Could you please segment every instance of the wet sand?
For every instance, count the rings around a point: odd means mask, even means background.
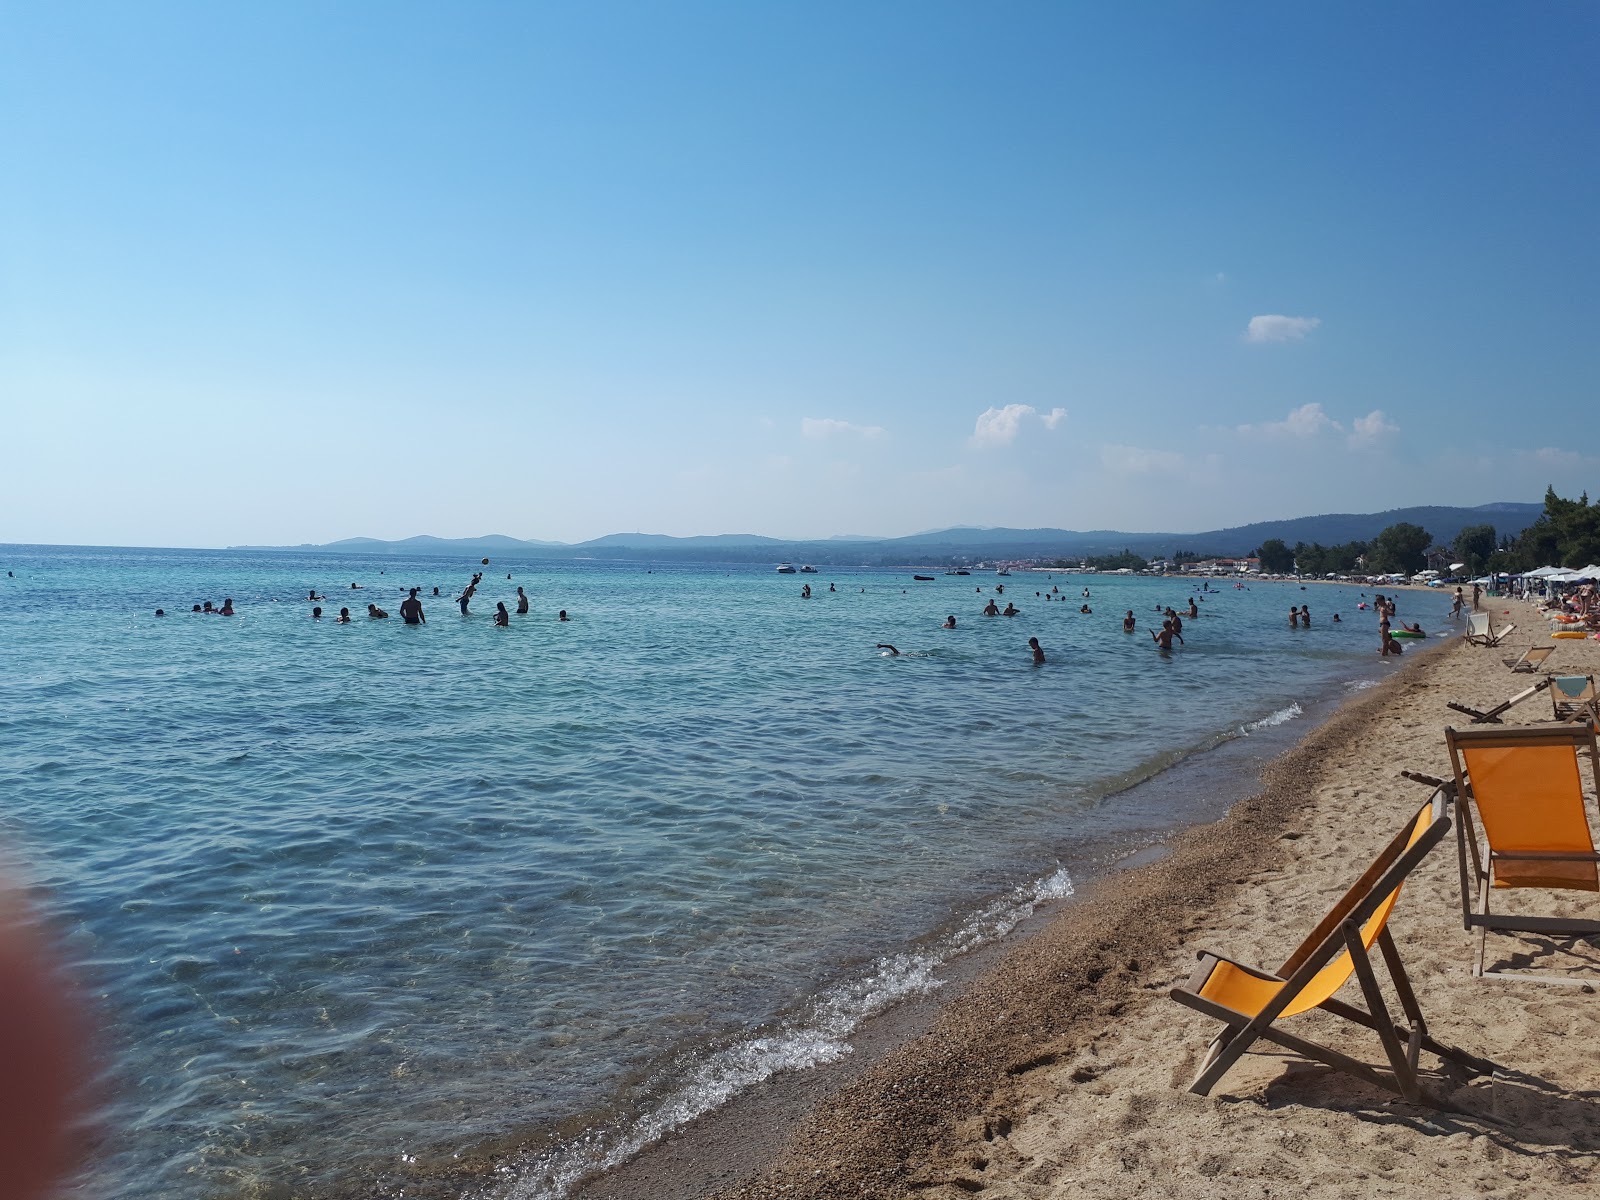
[[[1459,639],[1437,652],[1406,658],[1383,684],[1357,695],[1260,774],[1260,788],[1217,821],[1177,836],[1159,860],[1098,879],[1029,936],[997,947],[940,996],[902,1008],[863,1032],[851,1061],[837,1072],[781,1078],[581,1190],[591,1197],[951,1197],[976,1194],[1037,1199],[1073,1196],[1439,1195],[1525,1196],[1588,1193],[1600,1180],[1600,997],[1592,987],[1472,979],[1469,936],[1460,929],[1453,842],[1446,838],[1410,881],[1392,924],[1434,1035],[1515,1070],[1502,1078],[1432,1077],[1459,1112],[1441,1114],[1267,1047],[1247,1055],[1206,1099],[1185,1090],[1216,1024],[1170,1001],[1166,991],[1188,975],[1197,948],[1272,967],[1295,946],[1428,791],[1398,777],[1403,768],[1446,774],[1443,727],[1467,722],[1444,702],[1490,705],[1527,686],[1500,661],[1531,645],[1557,645],[1548,667],[1562,673],[1600,672],[1600,642],[1549,641],[1547,625],[1528,605],[1493,601],[1496,618],[1519,626],[1502,649],[1472,648]],[[1490,958],[1600,979],[1600,946],[1497,935]],[[1307,1031],[1372,1061],[1382,1057],[1374,1038],[1313,1013],[1297,1019]],[[1541,694],[1510,711],[1511,724],[1549,719],[1549,700]],[[1598,898],[1576,894],[1549,910],[1600,913]]]

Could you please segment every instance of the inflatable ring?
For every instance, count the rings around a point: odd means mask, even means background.
[[[1418,639],[1425,638],[1426,634],[1403,629],[1396,631],[1391,631],[1390,637],[1398,639]]]

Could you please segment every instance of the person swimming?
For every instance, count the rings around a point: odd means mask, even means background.
[[[317,594],[314,588],[308,592],[307,598],[308,602],[314,602],[327,599],[325,597]]]
[[[982,615],[990,617],[999,615],[1000,610],[993,599],[990,599],[982,611]]]
[[[1123,631],[1126,633],[1133,633],[1136,629],[1136,619],[1132,610],[1128,610],[1123,620]]]
[[[158,617],[163,617],[166,615],[163,609],[159,608],[155,610],[154,616]]]
[[[1046,661],[1046,657],[1036,636],[1028,638],[1028,645],[1032,653],[1032,660],[1035,665],[1043,665]]]
[[[218,611],[218,615],[231,616],[235,615],[231,597],[225,597],[222,607]]]
[[[390,616],[386,611],[379,608],[374,603],[369,603],[367,607],[369,619],[386,619]]]
[[[520,616],[529,613],[529,600],[522,586],[519,585],[516,590],[518,598],[517,605],[517,612]]]
[[[1020,611],[1009,601],[1006,607],[1000,615],[1008,617],[1012,617],[1019,615]]]
[[[955,629],[957,626],[956,616],[951,613],[941,627],[945,629]]]
[[[901,652],[899,652],[897,648],[891,644],[882,643],[878,643],[875,648],[888,651],[889,656],[899,656]]]
[[[315,620],[321,620],[323,613],[321,606],[315,606],[312,611],[312,618]]]
[[[558,622],[569,622],[569,617],[566,610],[560,610],[558,614]]]
[[[431,593],[433,597],[440,597],[440,591],[438,587],[434,586]]]
[[[350,623],[351,619],[348,607],[341,607],[339,615],[335,623]]]
[[[503,601],[497,603],[496,612],[493,619],[496,627],[509,627],[510,621],[510,615]]]
[[[1092,614],[1092,610],[1088,604],[1080,605],[1080,613],[1085,614]]]
[[[1340,614],[1336,613],[1332,614],[1332,623],[1341,623]]]
[[[350,584],[350,590],[362,590],[361,586],[354,582]]]

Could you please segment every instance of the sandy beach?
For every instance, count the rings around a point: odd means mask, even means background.
[[[821,1100],[795,1109],[786,1140],[765,1133],[776,1152],[757,1151],[755,1165],[697,1147],[697,1163],[674,1162],[670,1146],[638,1163],[627,1187],[614,1180],[584,1194],[783,1197],[988,1195],[1033,1200],[1089,1196],[1466,1195],[1511,1197],[1590,1193],[1600,1182],[1600,1005],[1594,987],[1472,978],[1469,937],[1460,926],[1453,834],[1412,875],[1391,924],[1434,1036],[1506,1067],[1493,1078],[1439,1073],[1437,1059],[1423,1055],[1427,1082],[1458,1111],[1428,1109],[1259,1043],[1205,1099],[1186,1090],[1216,1023],[1176,1004],[1167,995],[1205,948],[1271,969],[1289,953],[1429,792],[1399,772],[1450,773],[1442,729],[1467,723],[1446,701],[1489,707],[1529,684],[1501,661],[1531,645],[1557,645],[1547,668],[1560,673],[1600,672],[1600,643],[1549,640],[1546,623],[1529,604],[1484,600],[1499,622],[1518,626],[1500,649],[1481,649],[1456,638],[1446,648],[1406,659],[1385,682],[1357,696],[1264,772],[1259,792],[1217,823],[1181,834],[1160,861],[1106,877],[1003,955],[914,1035]],[[1600,987],[1600,951],[1590,940],[1562,943],[1503,933],[1490,938],[1490,964],[1584,975]],[[1296,1019],[1303,1032],[1371,1062],[1382,1061],[1376,1037],[1317,1012]],[[1548,720],[1551,704],[1543,693],[1509,711],[1508,724]],[[1594,897],[1556,898],[1540,911],[1593,913]]]

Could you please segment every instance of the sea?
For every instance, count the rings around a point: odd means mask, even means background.
[[[1385,675],[1367,588],[1349,585],[1189,580],[1014,571],[1009,577],[861,567],[790,576],[762,566],[0,546],[0,835],[8,873],[30,891],[90,999],[102,1071],[87,1163],[68,1194],[86,1197],[464,1196],[492,1200],[561,1200],[580,1181],[772,1076],[840,1059],[861,1023],[900,1000],[939,988],[942,966],[1071,895],[1076,881],[1217,811],[1216,789],[1134,787],[1247,738],[1293,738],[1319,711]],[[1193,597],[1201,610],[1170,655],[1150,639],[1161,608]],[[1406,590],[1399,614],[1444,637],[1449,595]],[[408,587],[421,587],[427,624],[403,625],[398,605]],[[519,584],[532,609],[497,629],[495,601],[514,609]],[[464,617],[454,601],[475,571],[485,576]],[[1312,627],[1290,629],[1286,609],[1305,603]],[[190,612],[229,597],[233,618]],[[480,1176],[461,1166],[487,1156],[498,1166]],[[989,598],[1020,615],[983,617]]]

